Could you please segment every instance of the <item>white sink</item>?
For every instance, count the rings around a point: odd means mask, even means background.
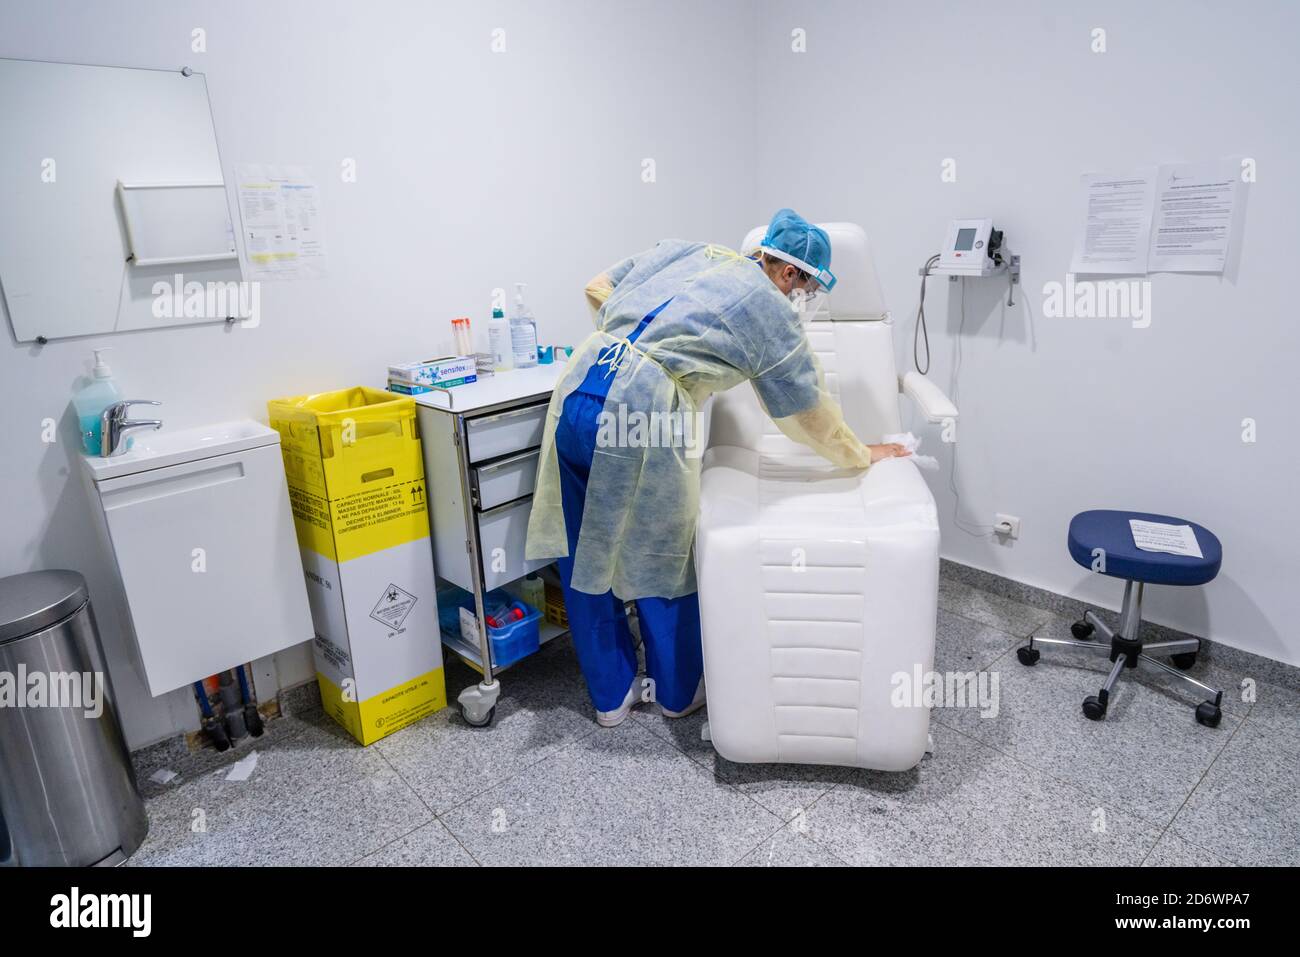
[[[158,431],[143,430],[128,434],[132,443],[126,452],[110,457],[82,455],[94,482],[278,443],[280,434],[267,426],[252,420],[236,420],[194,428],[170,430],[165,427]]]
[[[196,428],[136,432],[134,447],[114,458],[84,457],[88,490],[104,541],[111,552],[125,592],[136,662],[150,694],[156,697],[222,671],[312,639],[313,628],[277,431],[251,420],[237,420]]]

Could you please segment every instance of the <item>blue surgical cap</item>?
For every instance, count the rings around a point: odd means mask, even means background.
[[[784,261],[792,264],[814,277],[829,292],[838,280],[829,269],[831,261],[831,243],[826,231],[810,223],[791,209],[783,208],[773,216],[761,244],[765,251]]]

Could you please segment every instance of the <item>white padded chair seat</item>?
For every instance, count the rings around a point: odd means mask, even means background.
[[[830,468],[815,454],[802,459],[793,456],[771,457],[749,449],[719,446],[705,452],[701,499],[701,523],[710,528],[752,524],[776,528],[879,528],[903,524],[937,529],[937,516],[933,497],[915,465],[905,460],[885,460],[864,473]]]

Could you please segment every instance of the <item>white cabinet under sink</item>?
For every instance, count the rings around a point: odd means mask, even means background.
[[[157,696],[207,676],[314,638],[277,432],[252,421],[140,437],[128,453],[110,458],[84,459],[123,584],[142,671],[151,694]]]

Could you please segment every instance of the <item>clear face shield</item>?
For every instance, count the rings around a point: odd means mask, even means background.
[[[793,308],[804,324],[812,322],[827,305],[829,292],[833,289],[837,281],[836,277],[827,269],[820,269],[788,254],[765,247],[759,247],[764,254],[794,266],[799,270],[799,275],[788,295]]]
[[[813,321],[826,307],[828,303],[828,296],[820,284],[815,279],[809,279],[804,287],[797,285],[791,290],[789,297],[793,309],[799,317],[801,324],[805,325]]]

